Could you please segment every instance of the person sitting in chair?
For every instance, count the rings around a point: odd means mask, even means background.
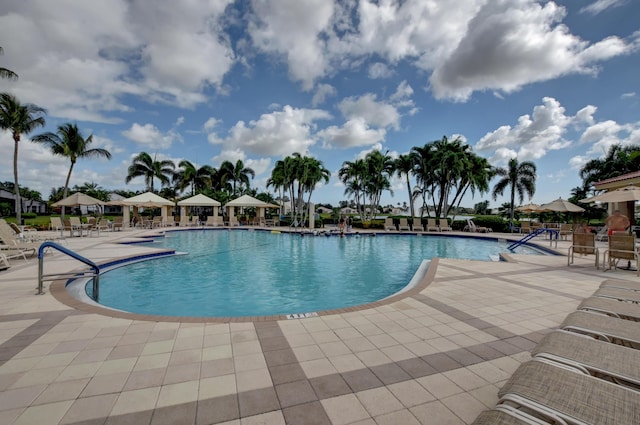
[[[605,222],[608,228],[608,235],[612,235],[614,232],[618,232],[625,231],[630,225],[630,221],[625,215],[621,214],[620,210],[615,210],[612,215],[607,218]]]

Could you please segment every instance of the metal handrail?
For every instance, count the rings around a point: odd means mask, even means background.
[[[555,240],[557,248],[557,241],[559,237],[559,231],[555,229],[545,228],[540,228],[535,231],[524,236],[524,237],[508,246],[507,249],[512,250],[515,248],[524,244],[535,237],[540,235],[543,233],[548,232],[550,235],[550,245],[552,245],[554,240]]]
[[[45,278],[59,278],[67,276],[93,276],[93,293],[94,299],[98,299],[99,281],[99,275],[100,271],[98,265],[92,261],[54,242],[47,241],[42,243],[38,249],[38,260],[39,264],[38,269],[38,289],[37,295],[41,295],[44,294],[44,282]],[[44,264],[44,252],[46,248],[52,248],[57,250],[87,265],[92,269],[93,273],[87,275],[85,272],[77,273],[71,273],[43,274]],[[47,279],[51,281],[56,279]]]

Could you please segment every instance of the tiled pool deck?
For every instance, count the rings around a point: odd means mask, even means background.
[[[545,333],[552,329],[606,278],[639,280],[634,273],[620,270],[606,272],[593,268],[593,257],[576,258],[576,265],[567,268],[565,256],[512,256],[513,262],[488,262],[440,259],[431,266],[428,287],[382,306],[305,319],[209,323],[181,321],[152,321],[98,314],[62,303],[47,290],[45,295],[34,295],[37,284],[37,260],[12,260],[12,268],[0,273],[0,423],[9,425],[102,424],[130,424],[325,425],[369,425],[470,424],[480,412],[495,405],[497,391]],[[102,233],[100,237],[68,239],[67,247],[97,262],[153,251],[143,246],[113,244],[140,235],[141,231]],[[45,273],[73,270],[80,264],[59,254],[46,255]],[[568,242],[559,242],[558,252],[567,253]]]

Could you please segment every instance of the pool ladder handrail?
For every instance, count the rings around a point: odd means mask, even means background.
[[[554,242],[557,248],[557,243],[559,236],[559,232],[557,229],[545,228],[539,228],[533,232],[526,235],[524,237],[508,246],[507,249],[512,250],[519,246],[524,244],[535,237],[547,232],[550,234],[550,247]]]
[[[99,286],[99,276],[100,270],[98,265],[92,261],[56,243],[49,241],[42,243],[38,249],[38,286],[36,295],[40,295],[44,294],[44,281],[46,280],[50,281],[65,277],[93,277],[93,296],[97,301]],[[92,270],[88,272],[73,272],[65,273],[43,274],[44,266],[44,251],[48,248],[55,249],[89,266]]]

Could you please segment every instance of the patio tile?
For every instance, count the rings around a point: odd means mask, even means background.
[[[370,417],[365,408],[358,399],[355,394],[350,394],[322,400],[321,403],[325,410],[333,425],[345,425],[360,420],[366,419]]]
[[[267,367],[267,366],[263,353],[254,353],[256,354],[240,355],[235,355],[233,361],[234,359],[234,367],[237,372],[241,372],[258,369],[263,369]]]
[[[241,425],[286,425],[284,417],[282,411],[276,411],[262,414],[248,417],[241,418]]]
[[[95,375],[107,375],[117,373],[131,372],[136,364],[136,358],[125,358],[121,359],[108,360],[104,361],[95,373]]]
[[[198,399],[203,400],[218,397],[229,395],[237,393],[235,375],[232,374],[202,379],[199,382]]]
[[[200,379],[205,378],[229,374],[234,373],[233,360],[234,359],[228,358],[224,359],[210,360],[201,363],[200,372]]]
[[[120,415],[151,410],[155,407],[160,391],[160,387],[154,387],[150,388],[147,388],[129,391],[124,391],[120,393],[112,410],[110,415]]]
[[[81,423],[85,421],[89,422],[89,421],[100,418],[106,418],[113,407],[118,397],[118,394],[108,394],[91,397],[81,398],[75,400],[60,422],[61,425],[66,424],[70,424]]]
[[[352,390],[352,391],[356,392],[379,387],[383,385],[382,381],[369,369],[362,369],[360,370],[352,371],[341,374],[342,377]]]
[[[200,363],[193,363],[189,364],[182,364],[170,366],[167,367],[166,372],[163,383],[163,385],[167,385],[182,382],[191,381],[195,381],[199,379],[200,375]]]
[[[119,345],[113,348],[107,357],[108,360],[117,359],[128,358],[133,357],[137,357],[141,354],[144,347],[143,342],[138,344]]]
[[[289,382],[297,381],[302,379],[306,379],[306,376],[299,364],[288,364],[286,365],[271,367],[270,366],[269,370],[274,385],[277,385]]]
[[[154,387],[158,387],[162,385],[166,371],[164,368],[157,368],[155,369],[150,369],[131,372],[127,381],[123,389],[124,391]]]
[[[281,406],[283,407],[287,407],[295,405],[302,404],[317,400],[316,395],[307,379],[298,381],[291,382],[280,385],[276,385],[275,389]]]
[[[268,412],[279,409],[280,405],[274,388],[271,387],[254,390],[241,392],[238,395],[239,408],[241,417],[250,416]]]
[[[56,382],[47,386],[45,390],[33,401],[32,405],[52,403],[60,401],[74,400],[78,397],[90,380],[89,378],[72,381]]]
[[[198,381],[191,381],[167,385],[162,386],[160,392],[157,403],[157,407],[162,407],[182,404],[185,403],[189,403],[198,399]]]
[[[265,369],[259,369],[241,372],[236,372],[236,380],[238,392],[242,392],[264,388],[272,387],[273,383],[268,369],[264,368]]]
[[[432,402],[413,407],[410,409],[411,413],[415,416],[422,425],[438,424],[455,425],[466,425],[463,421],[439,401]]]
[[[120,392],[123,388],[128,378],[129,373],[120,373],[116,374],[99,376],[94,376],[86,386],[82,392],[80,397],[85,397]]]
[[[207,425],[226,421],[230,421],[239,418],[239,413],[238,398],[235,394],[226,396],[202,400],[199,401],[197,405],[197,410],[196,425]]]
[[[369,369],[386,385],[392,384],[398,382],[407,380],[412,378],[404,370],[394,363],[390,363],[384,365],[374,366]]]
[[[434,396],[414,380],[401,382],[387,386],[387,387],[400,402],[406,407],[411,407],[435,400]]]
[[[466,423],[470,423],[484,410],[486,410],[486,406],[476,399],[467,393],[461,393],[440,400],[445,406]]]
[[[283,409],[283,414],[287,424],[322,425],[333,425],[320,401],[314,401],[314,402],[292,406]]]
[[[455,394],[457,394],[463,391],[461,388],[442,374],[436,374],[416,379],[416,381],[434,396],[439,399]]]
[[[146,411],[130,413],[119,415],[112,415],[108,417],[104,425],[150,425],[153,413],[153,410],[148,410]]]
[[[367,390],[356,393],[356,396],[371,416],[376,416],[403,409],[404,407],[385,386],[378,388]]]
[[[278,366],[293,363],[297,363],[298,361],[294,352],[291,348],[286,348],[284,349],[277,350],[266,352],[264,353],[264,357],[267,364],[270,367]]]
[[[437,372],[433,367],[426,362],[420,358],[413,358],[411,359],[404,360],[397,362],[397,365],[405,371],[409,375],[413,378],[416,378],[433,374]]]
[[[192,363],[201,362],[202,356],[202,349],[191,349],[189,350],[185,350],[175,351],[171,353],[171,356],[169,361],[169,365],[173,365],[188,364]]]
[[[59,402],[29,407],[15,420],[12,425],[27,425],[51,423],[52,424],[58,423],[66,413],[73,403],[73,401],[63,401]]]
[[[309,381],[319,399],[323,399],[351,393],[351,390],[341,375],[337,374],[323,376],[310,379]]]
[[[0,411],[23,407],[29,406],[45,389],[47,385],[38,385],[36,386],[21,388],[0,392]]]
[[[420,425],[420,423],[413,415],[409,410],[405,410],[398,411],[389,413],[375,417],[375,424],[378,425]]]
[[[312,378],[320,376],[333,374],[337,372],[335,368],[328,359],[324,358],[321,359],[305,361],[301,362],[300,365],[306,374],[307,378]]]
[[[443,353],[435,353],[430,355],[424,356],[421,358],[439,372],[442,372],[462,367],[462,365],[454,360],[450,357]]]
[[[168,406],[160,407],[155,409],[152,416],[151,425],[191,425],[196,421],[197,403],[194,401]]]

